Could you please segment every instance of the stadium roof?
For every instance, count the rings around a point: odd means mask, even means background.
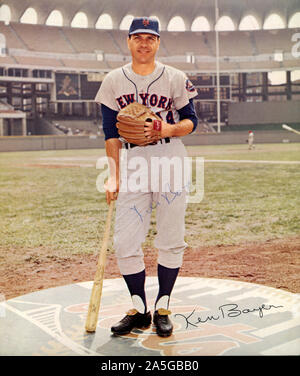
[[[190,30],[193,20],[199,16],[205,16],[212,26],[215,22],[215,0],[114,0],[34,0],[4,0],[2,4],[9,5],[11,12],[11,21],[18,22],[26,10],[30,7],[36,9],[39,24],[44,24],[50,13],[54,10],[60,11],[63,17],[64,22],[64,26],[69,26],[75,15],[79,12],[84,12],[88,19],[88,27],[94,27],[100,15],[105,13],[111,16],[113,24],[113,28],[118,29],[123,17],[129,14],[135,16],[157,16],[160,21],[162,30],[165,30],[170,20],[175,16],[181,16],[185,23],[187,30]],[[281,16],[287,26],[289,18],[296,12],[300,10],[300,0],[218,0],[219,4],[219,16],[229,16],[237,26],[242,17],[250,14],[255,16],[261,26],[268,15],[275,13]]]

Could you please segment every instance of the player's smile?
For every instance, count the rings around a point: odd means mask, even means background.
[[[159,46],[159,40],[155,35],[144,33],[140,33],[142,34],[137,34],[130,36],[132,37],[128,39],[128,47],[131,52],[133,59],[142,59],[141,63],[145,63],[144,59],[149,60],[153,60]]]
[[[138,49],[137,52],[141,54],[147,54],[151,52],[151,50],[147,49]]]

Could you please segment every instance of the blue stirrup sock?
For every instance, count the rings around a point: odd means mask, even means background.
[[[145,282],[146,274],[144,269],[143,271],[142,271],[138,273],[127,275],[123,275],[123,277],[126,283],[130,293],[134,308],[138,311],[138,312],[143,314],[147,312],[147,306],[145,292]]]
[[[156,299],[155,306],[155,310],[158,310],[160,308],[168,309],[169,305],[170,296],[173,288],[180,269],[181,268],[168,268],[158,264],[157,273],[158,271],[159,290],[158,295]]]
[[[172,291],[179,272],[180,268],[168,268],[158,264],[157,271],[158,275],[159,287],[159,291],[156,299],[155,306],[155,310],[161,308],[168,309],[169,305],[170,296]],[[147,307],[145,291],[145,283],[146,275],[145,270],[138,273],[127,275],[122,275],[125,281],[130,292],[134,308],[139,312],[143,314],[147,312]]]

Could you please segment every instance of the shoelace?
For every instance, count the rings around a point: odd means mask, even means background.
[[[125,313],[129,316],[133,316],[139,312],[135,309],[133,308],[131,309],[127,312]]]
[[[159,308],[157,311],[159,315],[164,316],[172,314],[170,313],[172,312],[168,310],[163,308]]]

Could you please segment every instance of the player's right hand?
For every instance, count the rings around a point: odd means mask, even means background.
[[[107,181],[104,184],[104,186],[106,194],[106,200],[108,205],[110,205],[110,202],[114,200],[117,200],[119,191],[119,181],[114,177],[109,177]]]

